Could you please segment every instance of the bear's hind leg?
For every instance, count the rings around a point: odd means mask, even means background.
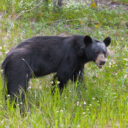
[[[24,63],[20,63],[16,62],[18,63],[11,63],[7,65],[6,70],[7,87],[7,94],[10,95],[10,99],[12,100],[15,99],[20,96],[21,97],[21,101],[24,101],[25,95],[24,97],[24,92],[26,91],[28,86],[28,82],[31,77],[30,71],[29,71],[27,67]]]
[[[7,79],[7,91],[8,95],[10,95],[11,100],[13,100],[17,98],[18,97],[22,98],[21,99],[21,101],[24,101],[24,97],[25,98],[24,94],[27,88],[29,79],[28,80],[28,76],[25,74],[20,74],[16,76],[16,73],[12,73],[12,75],[8,76]]]

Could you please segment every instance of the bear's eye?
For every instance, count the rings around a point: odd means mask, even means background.
[[[98,42],[100,41],[96,40],[94,41]]]
[[[99,51],[95,51],[95,54],[99,54]]]

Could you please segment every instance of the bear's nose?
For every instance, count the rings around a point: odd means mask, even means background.
[[[101,60],[103,61],[100,61],[100,65],[104,65],[105,64],[105,60]]]

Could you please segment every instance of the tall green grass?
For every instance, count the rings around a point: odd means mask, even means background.
[[[85,70],[84,81],[82,82],[77,81],[76,83],[68,82],[67,86],[64,90],[63,94],[60,96],[57,89],[54,97],[51,93],[51,85],[52,75],[47,76],[39,79],[34,79],[29,82],[30,86],[26,94],[25,111],[25,115],[22,116],[20,113],[19,103],[16,108],[9,104],[9,100],[7,100],[6,106],[5,103],[3,93],[3,79],[4,78],[0,77],[0,127],[3,128],[7,127],[14,128],[28,128],[26,127],[39,128],[84,128],[99,127],[97,128],[111,127],[115,128],[118,127],[123,128],[128,127],[128,78],[127,80],[128,72],[128,44],[127,39],[128,31],[127,27],[128,19],[128,14],[121,8],[113,10],[109,10],[106,8],[99,10],[90,8],[86,5],[77,6],[65,7],[60,11],[54,13],[52,6],[49,5],[48,10],[44,11],[44,6],[42,5],[37,9],[25,13],[17,19],[15,18],[24,10],[29,10],[34,6],[33,2],[39,2],[30,0],[29,1],[23,0],[21,1],[22,5],[18,0],[13,0],[13,3],[7,0],[3,1],[0,1],[0,9],[1,13],[0,20],[0,64],[4,59],[7,52],[14,46],[22,40],[36,35],[63,35],[80,34],[85,35],[87,34],[99,39],[99,40],[103,40],[106,36],[110,36],[112,40],[111,46],[109,48],[111,52],[111,56],[108,56],[106,64],[103,69],[99,69],[95,64],[91,63],[85,65]]]

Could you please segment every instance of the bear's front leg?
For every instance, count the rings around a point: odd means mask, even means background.
[[[65,75],[68,73],[64,73],[60,72],[62,73],[57,73],[53,78],[53,83],[52,84],[53,88],[52,86],[52,91],[51,91],[54,96],[55,90],[55,86],[57,83],[57,85],[59,89],[60,94],[62,94],[64,87],[69,79],[69,76],[68,78],[69,75]]]
[[[76,82],[78,80],[82,82],[83,81],[84,73],[84,65],[80,65],[82,66],[78,67],[76,71],[74,71],[73,76],[71,78],[72,81]]]
[[[54,75],[53,79],[51,85],[52,83],[52,87],[51,92],[54,96],[55,91],[55,87],[57,79],[57,75]]]
[[[79,71],[78,79],[79,81],[83,81],[84,73],[84,65],[82,66],[81,67]]]

